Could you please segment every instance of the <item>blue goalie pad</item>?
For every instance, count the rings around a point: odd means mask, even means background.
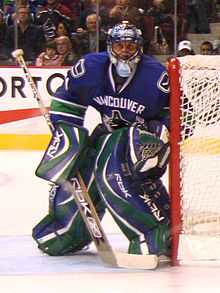
[[[54,185],[50,192],[50,205],[49,214],[40,221],[33,229],[32,236],[38,244],[38,248],[49,255],[57,256],[60,255],[64,255],[68,253],[73,253],[82,249],[89,244],[92,240],[83,220],[80,214],[72,194],[66,191],[61,187]],[[92,199],[99,217],[101,220],[105,212],[105,208],[100,199],[98,192],[90,190]]]
[[[53,184],[49,194],[49,213],[34,227],[32,236],[38,244],[39,249],[40,249],[49,255],[62,255],[75,252],[80,250],[91,242],[92,240],[83,220],[81,215],[75,202],[74,195],[70,192],[66,190],[61,186]],[[91,199],[95,207],[97,213],[100,219],[101,220],[105,212],[105,207],[97,189],[93,174],[95,159],[97,154],[92,147],[88,147],[86,153],[86,159],[81,162],[79,171],[88,190]],[[71,176],[68,180],[76,190],[79,188],[77,178]]]
[[[110,210],[117,217],[118,215],[126,220],[131,225],[132,225],[143,233],[156,226],[158,222],[167,222],[168,218],[167,205],[169,208],[169,198],[165,189],[160,180],[155,181],[149,180],[141,181],[142,178],[134,177],[134,174],[128,163],[127,156],[127,142],[129,130],[128,127],[115,131],[110,135],[106,136],[102,146],[102,150],[98,158],[95,172],[96,180],[99,191]],[[154,195],[155,195],[162,200],[155,200]],[[144,195],[146,189],[147,191],[149,198]],[[148,181],[148,187],[146,188],[146,184]]]
[[[61,121],[55,124],[55,129],[54,133],[41,162],[40,163],[36,171],[36,175],[51,182],[61,185],[71,176],[76,173],[85,154],[85,150],[88,142],[88,133],[87,129],[65,122]]]
[[[96,163],[95,176],[98,189],[106,205],[121,229],[128,239],[132,242],[136,237],[138,240],[140,235],[147,241],[149,252],[158,254],[165,253],[169,241],[169,197],[165,187],[163,185],[162,181],[158,179],[154,180],[150,178],[143,178],[140,176],[136,176],[136,172],[134,167],[129,160],[129,152],[128,139],[133,127],[128,128],[126,127],[114,131],[112,134],[106,135],[103,139],[101,150]],[[153,145],[153,153],[157,154],[163,148],[163,142],[150,134],[145,134],[150,136],[150,141]],[[139,138],[138,144],[145,142],[145,138]],[[133,248],[128,250],[132,253]]]

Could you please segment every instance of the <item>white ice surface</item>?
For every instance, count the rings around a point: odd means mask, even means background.
[[[200,292],[198,293],[220,292],[220,283],[218,279],[220,268],[209,264],[198,266],[186,266],[176,267],[164,266],[154,271],[141,271],[110,268],[104,265],[97,255],[93,245],[88,251],[75,255],[60,257],[50,257],[40,252],[31,237],[31,228],[47,213],[48,203],[48,184],[35,176],[34,172],[43,152],[25,151],[0,151],[0,195],[1,199],[0,212],[0,293],[34,293],[38,292],[53,293],[89,293],[154,293],[161,292],[166,293],[170,292],[183,293]],[[104,225],[109,234],[110,240],[114,247],[125,249],[127,244],[123,236],[119,234],[114,234],[117,230],[109,218],[104,220]]]

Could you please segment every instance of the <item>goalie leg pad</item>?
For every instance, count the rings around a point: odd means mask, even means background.
[[[95,175],[98,188],[110,212],[116,220],[124,234],[125,234],[130,241],[136,238],[140,245],[142,245],[142,241],[146,241],[148,233],[161,225],[166,226],[169,230],[169,198],[165,188],[160,180],[156,181],[149,180],[150,184],[146,187],[141,179],[133,176],[133,171],[131,170],[126,156],[127,152],[127,141],[129,133],[129,129],[125,128],[116,130],[110,135],[108,135],[103,139],[96,165],[96,170]],[[156,244],[154,249],[159,255],[163,248],[160,244],[156,248]],[[148,250],[153,251],[151,248]]]
[[[36,175],[51,182],[61,185],[66,180],[72,175],[74,175],[79,169],[81,161],[82,162],[85,155],[85,149],[88,144],[88,132],[85,128],[73,125],[69,123],[60,121],[55,125],[55,130],[52,137],[50,142],[41,162],[38,167],[36,171]]]
[[[66,232],[61,234],[58,232],[63,228],[59,221],[55,220],[54,218],[49,215],[44,218],[33,230],[33,237],[38,244],[38,248],[48,255],[55,256],[59,256],[64,255],[68,253],[80,250],[91,242],[89,235],[83,224],[79,219],[78,212],[75,218],[73,228]],[[75,237],[76,235],[74,228],[77,224],[80,231],[80,234]],[[83,239],[79,237],[83,235]],[[60,229],[57,228],[60,227]]]
[[[146,241],[148,245],[149,253],[152,254],[163,255],[170,256],[171,252],[171,245],[170,232],[170,228],[168,224],[164,223],[163,223],[161,224],[160,224],[155,228],[148,232],[146,236]]]
[[[91,239],[88,231],[80,214],[73,198],[71,194],[69,194],[60,187],[59,187],[54,198],[54,202],[53,205],[50,201],[50,213],[34,227],[32,235],[35,240],[38,244],[39,249],[48,254],[54,256],[63,255],[70,252],[72,253],[80,250],[91,242]],[[105,209],[103,203],[97,195],[97,192],[93,194],[93,200],[98,214],[101,220],[104,215]],[[94,186],[93,188],[94,192],[95,190]]]
[[[53,185],[49,195],[49,214],[38,224],[33,228],[33,237],[38,244],[38,246],[41,250],[50,255],[62,255],[71,252],[77,251],[88,245],[92,241],[78,210],[76,203],[72,194],[66,191],[60,185]],[[84,160],[81,165],[80,173],[83,178],[86,185],[89,186],[89,193],[99,216],[101,220],[105,212],[105,207],[97,189],[95,179],[91,180],[94,167],[94,158],[97,156],[93,148],[88,150],[87,160]],[[74,182],[74,178],[69,180]]]

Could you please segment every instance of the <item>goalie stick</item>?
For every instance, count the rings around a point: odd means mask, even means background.
[[[81,176],[78,172],[74,178],[70,181],[66,181],[63,183],[63,187],[74,195],[75,201],[82,217],[93,241],[95,245],[99,255],[103,262],[111,266],[116,267],[134,269],[154,269],[158,266],[159,260],[158,256],[154,255],[142,255],[130,254],[122,252],[114,251],[111,246],[109,241],[101,225],[101,222],[97,214],[96,210],[90,197],[84,182]],[[12,52],[12,56],[15,58],[22,69],[29,84],[33,93],[34,97],[37,101],[41,112],[44,117],[52,134],[54,131],[54,127],[51,121],[48,113],[41,97],[23,57],[23,50],[18,49]]]

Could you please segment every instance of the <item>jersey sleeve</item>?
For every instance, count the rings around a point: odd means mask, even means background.
[[[85,59],[80,59],[68,72],[66,77],[61,87],[59,87],[54,96],[51,103],[50,112],[51,122],[55,123],[60,120],[80,126],[83,126],[86,111],[89,103],[88,99],[89,95],[89,89],[87,81],[87,77],[88,73],[86,72]]]

